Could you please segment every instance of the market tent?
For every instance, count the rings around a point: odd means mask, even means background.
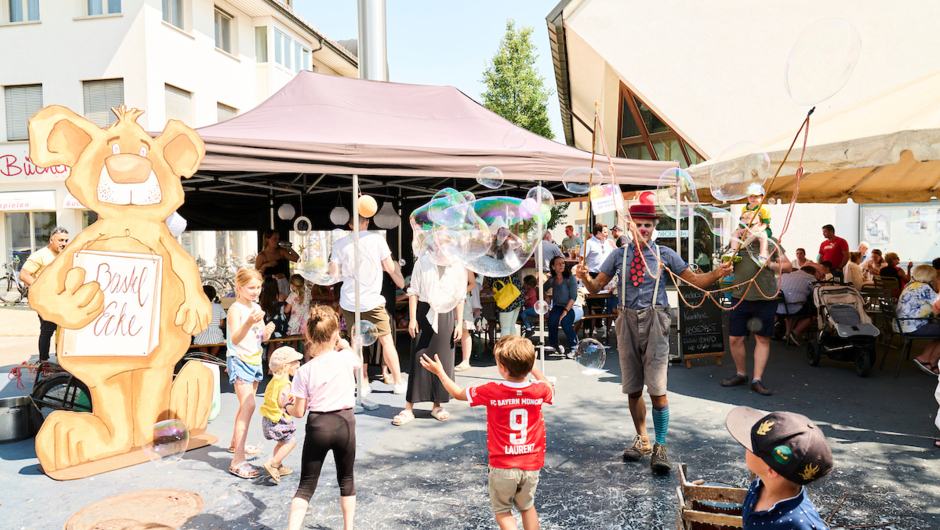
[[[807,148],[803,159],[804,175],[800,181],[799,202],[834,203],[844,202],[849,198],[858,203],[927,202],[940,194],[940,73],[936,72],[861,102],[823,116],[811,116]],[[768,191],[768,197],[788,202],[792,196],[796,171],[800,158],[801,136],[776,180]],[[759,143],[769,155],[773,171],[779,166],[796,133],[795,128]],[[688,169],[699,191],[699,199],[710,201],[709,175],[715,159]]]
[[[507,182],[497,193],[523,193],[539,180],[559,197],[569,196],[560,182],[566,169],[591,166],[591,154],[520,129],[452,87],[423,86],[353,79],[304,71],[258,107],[222,123],[197,129],[208,151],[196,176],[184,183],[187,193],[184,217],[199,219],[205,205],[219,203],[223,193],[227,202],[250,202],[249,197],[283,200],[349,189],[351,174],[360,175],[360,187],[366,193],[387,191],[391,196],[425,200],[441,187],[452,186],[484,193],[490,192],[470,180],[459,182],[451,179],[474,179],[482,167],[498,167]],[[655,187],[662,172],[677,164],[617,158],[612,162],[623,191]],[[595,163],[609,181],[607,160],[599,156]],[[209,229],[217,217],[207,218],[195,226]],[[331,204],[337,200],[320,196],[319,205]]]

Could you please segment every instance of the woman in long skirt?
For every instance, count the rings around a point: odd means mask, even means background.
[[[431,415],[441,421],[449,420],[449,413],[440,405],[449,401],[450,396],[438,378],[420,366],[420,357],[425,354],[432,358],[438,355],[449,376],[453,378],[455,362],[455,343],[460,337],[461,331],[457,316],[462,316],[467,284],[467,271],[460,263],[451,263],[438,252],[430,252],[421,256],[415,266],[408,291],[410,316],[409,331],[412,337],[412,348],[405,409],[392,420],[394,425],[404,425],[414,419],[413,407],[415,403],[433,402]]]

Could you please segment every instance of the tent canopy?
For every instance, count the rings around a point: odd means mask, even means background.
[[[940,196],[940,98],[940,72],[936,72],[825,116],[811,116],[807,148],[803,160],[804,174],[800,182],[799,202],[844,202],[849,198],[858,203],[925,202]],[[792,196],[803,138],[802,134],[776,180],[768,191],[768,197],[788,201]],[[794,138],[795,128],[759,143],[770,158],[772,170],[776,171]],[[710,169],[715,163],[714,159],[688,169],[703,200],[709,200]]]

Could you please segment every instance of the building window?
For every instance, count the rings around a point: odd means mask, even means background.
[[[311,70],[311,52],[308,48],[303,48],[303,62],[302,64],[303,70]]]
[[[267,30],[267,26],[259,26],[255,28],[255,58],[257,63],[264,63],[268,62],[268,51]]]
[[[162,0],[163,12],[163,20],[168,23],[178,28],[183,29],[183,4],[184,0]]]
[[[232,25],[233,17],[220,9],[216,7],[215,12],[215,46],[220,49],[228,53],[232,53],[231,39]]]
[[[28,140],[28,119],[43,108],[42,84],[37,85],[17,86],[8,86],[4,88],[7,134],[7,141]]]
[[[646,160],[676,161],[682,169],[700,162],[704,159],[696,152],[673,130],[627,87],[621,83],[620,90],[620,106],[619,111],[620,129],[620,138],[618,142],[618,155],[628,158]]]
[[[7,13],[7,20],[11,23],[30,21],[40,21],[39,6],[39,0],[6,0]]]
[[[101,128],[106,128],[118,119],[110,109],[118,107],[124,103],[123,78],[113,80],[105,80],[87,81],[83,82],[84,112],[85,117]]]
[[[285,34],[275,29],[275,62],[276,62],[289,70],[293,69],[293,64],[291,58],[291,52],[293,45],[292,39]]]
[[[302,47],[300,43],[294,41],[294,71],[299,72],[302,68]]]
[[[192,122],[192,93],[175,87],[170,85],[165,85],[166,107],[166,118],[180,120],[185,124],[191,126]]]
[[[30,254],[48,245],[50,232],[56,227],[56,217],[54,212],[10,212],[5,214],[6,237],[13,259],[19,258],[17,265],[18,270],[23,265]]]
[[[237,114],[237,109],[235,108],[221,103],[217,103],[217,121],[222,122],[235,117]]]
[[[121,0],[87,0],[87,15],[91,16],[109,14],[117,14],[121,13]]]

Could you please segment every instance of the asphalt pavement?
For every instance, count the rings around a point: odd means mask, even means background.
[[[736,405],[803,413],[819,425],[827,436],[835,458],[835,471],[807,490],[824,518],[846,497],[832,520],[833,527],[888,523],[891,529],[940,529],[940,450],[934,449],[937,382],[906,361],[899,378],[892,377],[899,349],[889,352],[888,369],[860,379],[849,364],[824,359],[818,368],[807,365],[805,350],[775,342],[764,380],[775,394],[765,398],[744,387],[722,388],[719,381],[734,372],[729,354],[720,368],[713,359],[694,361],[691,370],[677,364],[669,368],[670,425],[667,446],[672,464],[687,463],[690,477],[740,487],[748,485],[743,449],[724,428],[725,416]],[[610,351],[605,367],[610,372],[597,376],[582,375],[576,362],[553,355],[545,363],[545,374],[557,377],[555,405],[544,407],[548,436],[546,462],[535,498],[543,529],[675,529],[677,473],[663,477],[651,475],[648,458],[638,463],[623,463],[621,455],[635,434],[622,393],[616,352]],[[400,428],[390,423],[405,401],[380,382],[373,382],[375,410],[357,415],[356,529],[496,529],[487,493],[485,411],[457,401],[447,405],[452,418],[444,423],[431,418],[428,404],[418,405],[416,420]],[[163,466],[147,463],[80,480],[59,483],[40,473],[32,439],[0,446],[0,514],[4,528],[41,529],[61,528],[72,514],[93,503],[123,493],[160,488],[181,489],[199,494],[206,505],[183,529],[285,529],[289,504],[298,484],[299,472],[285,477],[277,485],[267,478],[244,480],[227,473],[236,399],[230,387],[223,383],[222,412],[207,430],[220,438],[216,445],[187,452],[179,462]],[[4,372],[25,360],[34,359],[38,322],[29,308],[0,308],[0,328],[25,336],[0,336],[0,363]],[[342,528],[334,466],[328,458],[305,521],[305,529]],[[499,378],[491,358],[458,375],[457,383],[466,387]],[[259,414],[253,417],[247,441],[262,448],[262,454],[250,461],[259,468],[274,447],[262,437]],[[27,394],[6,378],[0,381],[0,398]],[[284,464],[300,470],[300,443]],[[263,385],[256,400],[262,402]]]

